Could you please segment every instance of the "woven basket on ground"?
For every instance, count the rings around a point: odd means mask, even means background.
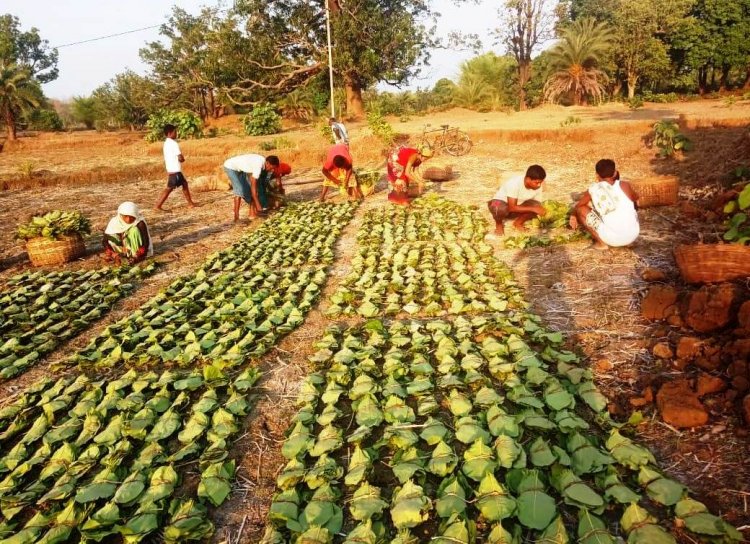
[[[750,277],[750,247],[733,244],[700,244],[696,245],[680,245],[674,251],[675,259],[683,279],[689,283],[709,283],[729,281],[741,278]]]
[[[82,236],[79,234],[61,236],[59,239],[51,239],[43,237],[32,238],[25,243],[30,260],[34,266],[57,265],[69,262],[85,254],[86,249]]]
[[[424,180],[431,181],[435,181],[439,182],[446,181],[452,179],[452,166],[446,166],[444,167],[430,167],[425,169],[421,171],[421,176]]]
[[[631,181],[633,187],[638,196],[638,206],[642,208],[671,205],[677,204],[678,199],[679,183],[676,178],[667,176],[656,177],[645,180]]]

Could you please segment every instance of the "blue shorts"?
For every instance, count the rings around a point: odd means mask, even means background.
[[[182,172],[175,173],[170,173],[168,177],[167,188],[174,189],[181,186],[187,186],[187,181]]]
[[[248,179],[247,173],[231,169],[225,167],[224,169],[231,183],[233,192],[234,195],[243,198],[247,203],[251,204],[253,203],[250,183]]]

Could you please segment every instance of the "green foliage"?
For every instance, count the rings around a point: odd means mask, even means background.
[[[589,96],[598,101],[604,95],[606,76],[599,68],[602,59],[612,45],[612,29],[608,24],[595,22],[591,17],[577,20],[562,31],[562,37],[549,52],[551,74],[545,85],[545,98],[553,102],[569,95],[576,106],[585,103]]]
[[[679,127],[676,122],[668,120],[663,120],[654,124],[654,143],[658,148],[661,157],[671,157],[678,151],[686,152],[692,150],[692,142],[684,135],[679,131]]]
[[[727,216],[725,223],[726,232],[723,235],[723,239],[729,242],[736,243],[743,245],[750,243],[750,222],[748,219],[748,211],[750,211],[750,184],[748,184],[739,192],[737,197],[726,204],[723,211]]]
[[[644,99],[639,96],[635,96],[627,100],[627,104],[629,108],[634,111],[640,109],[644,107]]]
[[[249,135],[256,136],[275,134],[281,132],[281,117],[276,111],[275,106],[269,103],[263,103],[255,106],[242,120],[245,133]]]
[[[44,132],[56,132],[64,129],[63,121],[54,109],[34,109],[27,118],[28,128]]]
[[[750,180],[750,166],[740,165],[734,169],[731,173],[733,179],[739,181],[743,181]]]
[[[33,79],[29,70],[17,64],[7,64],[0,59],[0,116],[5,123],[10,139],[15,139],[18,119],[24,113],[28,113],[41,105],[42,101],[41,91],[38,83]],[[4,20],[0,17],[0,23]]]
[[[458,83],[452,91],[453,99],[453,104],[462,107],[482,111],[499,110],[512,107],[517,103],[517,72],[515,62],[511,56],[500,56],[490,52],[470,59],[462,64]]]
[[[32,178],[35,172],[37,166],[35,162],[31,160],[25,160],[20,163],[17,167],[17,171],[23,178],[28,179]]]
[[[127,127],[133,129],[144,127],[150,114],[157,112],[157,106],[160,102],[159,97],[161,86],[151,79],[139,75],[131,71],[126,72],[116,75],[113,79],[94,90],[91,96],[95,102],[95,118],[94,127],[99,130]]]
[[[580,117],[574,116],[570,115],[572,116],[568,116],[565,120],[560,123],[560,127],[564,128],[565,127],[576,125],[581,123],[582,121]]]
[[[257,146],[263,151],[270,151],[278,149],[290,149],[294,147],[293,143],[288,139],[284,137],[279,137],[272,140],[268,140],[260,142]]]
[[[335,143],[334,136],[330,125],[327,120],[323,120],[319,125],[318,132],[323,139],[328,143],[331,144]]]
[[[668,93],[655,93],[649,90],[645,90],[641,93],[641,97],[644,102],[661,103],[673,103],[679,101],[680,97],[676,93],[672,92]]]
[[[377,111],[371,111],[367,113],[367,120],[368,126],[372,134],[380,140],[384,145],[388,146],[392,145],[395,139],[395,133],[392,127],[381,113]]]
[[[54,210],[43,215],[32,217],[28,223],[17,228],[16,237],[22,240],[26,240],[37,237],[44,237],[52,239],[56,239],[63,235],[79,234],[84,235],[91,233],[91,224],[89,219],[84,216],[81,212],[75,211],[66,211]]]
[[[95,121],[97,120],[96,105],[96,99],[93,97],[89,97],[77,96],[79,97],[74,97],[71,108],[72,114],[75,121],[84,125],[88,129],[94,128]]]
[[[200,119],[195,113],[188,111],[166,110],[160,110],[149,116],[146,125],[148,132],[145,139],[149,142],[162,141],[165,137],[164,132],[164,128],[167,124],[171,124],[175,126],[177,130],[177,137],[181,139],[194,139],[203,137],[203,125]]]

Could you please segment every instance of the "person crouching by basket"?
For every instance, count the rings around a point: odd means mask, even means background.
[[[433,156],[433,150],[427,146],[422,146],[421,148],[403,147],[397,148],[390,153],[387,162],[387,177],[391,190],[388,196],[388,200],[398,204],[409,204],[409,185],[414,182],[418,185],[417,190],[417,194],[421,194],[422,188],[422,181],[417,169],[426,161]]]
[[[348,195],[349,200],[360,199],[364,197],[359,187],[353,165],[353,160],[348,148],[345,144],[341,143],[333,146],[329,149],[326,160],[323,166],[322,171],[324,178],[320,201],[324,203],[329,187],[337,188]]]
[[[224,162],[224,169],[231,183],[234,196],[233,205],[234,221],[239,222],[239,211],[242,199],[249,205],[249,217],[252,219],[268,211],[264,186],[260,181],[267,175],[273,175],[280,162],[277,156],[273,155],[265,157],[255,154],[245,154],[231,157]]]
[[[277,210],[284,204],[285,198],[285,190],[282,181],[283,176],[289,175],[292,170],[290,165],[281,161],[279,165],[271,174],[264,176],[264,191],[268,206],[272,209]]]
[[[136,204],[132,202],[124,202],[118,207],[117,215],[110,220],[104,232],[103,243],[106,260],[113,261],[119,265],[123,259],[133,264],[153,255],[153,244],[146,221]]]
[[[513,226],[519,230],[526,230],[525,223],[538,216],[543,216],[546,212],[541,203],[542,195],[542,186],[546,177],[545,169],[539,165],[531,165],[524,175],[513,176],[503,183],[494,196],[492,200],[488,202],[488,208],[495,221],[495,234],[504,235],[504,223],[506,219],[514,218]]]
[[[629,245],[636,240],[640,232],[639,222],[636,209],[638,197],[631,185],[625,181],[621,181],[614,161],[602,158],[595,166],[597,181],[592,183],[575,205],[569,221],[570,227],[575,229],[580,225],[591,233],[595,241],[592,247],[603,249],[610,247],[621,247]]]

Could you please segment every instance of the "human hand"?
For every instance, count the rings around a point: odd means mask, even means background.
[[[569,224],[570,228],[574,230],[578,228],[578,220],[575,214],[571,214],[569,220]]]
[[[546,215],[547,211],[543,206],[534,206],[532,210],[535,213],[540,217]]]

